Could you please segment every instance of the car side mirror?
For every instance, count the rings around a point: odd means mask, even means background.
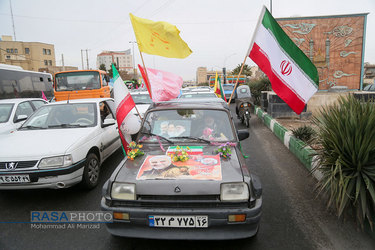
[[[111,118],[106,118],[103,123],[102,126],[103,127],[107,127],[115,124],[116,123],[115,119]]]
[[[26,120],[28,117],[27,115],[18,115],[16,121],[15,120],[16,123],[19,122]]]
[[[247,129],[243,129],[245,130],[238,130],[237,133],[239,140],[241,141],[249,137],[249,133]]]

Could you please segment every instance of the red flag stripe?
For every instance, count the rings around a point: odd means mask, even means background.
[[[135,107],[135,104],[130,94],[128,94],[120,103],[116,110],[116,116],[117,121],[121,124],[130,111]]]
[[[275,74],[272,68],[269,60],[266,55],[262,51],[261,49],[255,42],[249,56],[259,67],[268,77],[271,83],[273,91],[284,101],[291,107],[293,111],[299,114],[304,110],[305,104],[303,100],[292,90],[288,86],[285,82],[280,79],[277,74]]]
[[[145,71],[138,63],[138,67],[144,80],[144,82],[149,93],[151,100],[152,98],[152,94],[150,84],[148,81],[148,79],[146,75]]]

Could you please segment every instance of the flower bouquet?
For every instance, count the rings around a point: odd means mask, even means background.
[[[231,146],[229,142],[226,143],[222,144],[221,144],[217,150],[216,148],[216,153],[220,155],[220,157],[222,157],[226,159],[229,159],[231,156]]]
[[[179,161],[184,162],[188,160],[190,158],[187,152],[189,152],[191,151],[189,147],[183,147],[177,146],[175,151],[168,154],[171,158],[173,162],[177,162]]]
[[[128,151],[127,158],[131,160],[135,160],[133,159],[137,157],[137,156],[141,156],[144,155],[144,152],[140,150],[143,146],[144,145],[138,144],[137,143],[133,141],[129,144],[129,148],[132,149]]]

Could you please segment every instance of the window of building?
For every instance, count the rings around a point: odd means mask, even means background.
[[[46,49],[43,49],[43,54],[46,55]]]
[[[44,65],[48,66],[46,65],[48,65],[48,61],[46,60],[44,60]]]
[[[52,60],[49,60],[48,63],[51,67],[52,65]]]
[[[7,53],[10,53],[10,49],[8,47],[6,50]]]
[[[14,49],[14,53],[18,54],[16,53],[18,53],[18,49]]]
[[[13,53],[14,52],[13,47],[11,50],[10,48],[10,53]]]
[[[25,48],[25,54],[29,54],[30,53],[30,49],[29,48]]]
[[[47,49],[47,54],[50,55],[51,55],[51,50],[49,49]]]
[[[8,55],[7,54],[6,59],[10,59],[10,56]]]

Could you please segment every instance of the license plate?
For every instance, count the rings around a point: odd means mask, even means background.
[[[167,227],[186,228],[207,228],[208,226],[208,216],[169,216],[151,215],[153,216],[149,216],[149,226],[152,227]]]
[[[0,176],[0,183],[26,183],[30,182],[30,180],[29,175],[2,175],[4,176]]]

